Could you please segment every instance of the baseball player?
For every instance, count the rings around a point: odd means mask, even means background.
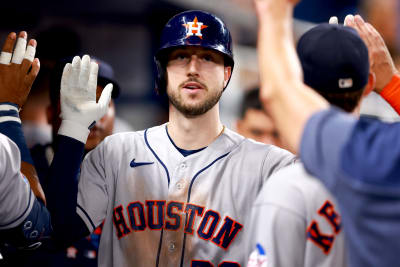
[[[400,123],[386,124],[376,120],[362,119],[357,120],[352,116],[346,115],[335,108],[330,108],[324,100],[302,83],[300,64],[292,44],[291,19],[295,1],[286,1],[255,0],[256,8],[259,20],[259,42],[261,81],[262,86],[261,99],[277,123],[277,127],[294,151],[299,151],[306,170],[319,179],[337,199],[346,236],[350,266],[394,266],[398,264],[398,258],[400,230],[398,208],[400,204],[399,175],[399,148],[398,135],[400,131]],[[371,26],[357,16],[349,18],[353,26],[359,29],[369,48],[372,70],[377,79],[375,90],[381,93],[398,110],[400,99],[400,77],[381,38]],[[278,116],[285,113],[286,117]],[[288,82],[282,84],[282,79]]]
[[[248,138],[261,142],[268,144],[272,144],[285,149],[285,147],[276,130],[271,119],[267,113],[263,109],[259,97],[259,88],[254,88],[247,91],[246,92],[243,98],[240,111],[240,117],[236,122],[236,129],[238,133]]]
[[[274,175],[264,186],[253,207],[252,216],[252,236],[249,240],[251,244],[249,249],[255,249],[250,259],[249,265],[257,266],[257,260],[261,258],[260,247],[265,251],[268,263],[272,266],[346,266],[347,262],[345,242],[340,213],[336,200],[327,190],[319,180],[309,175],[304,169],[301,163],[289,166]],[[375,76],[369,73],[369,59],[367,47],[354,29],[339,25],[322,24],[305,33],[298,42],[297,49],[304,75],[304,81],[332,104],[358,115],[361,98],[371,92],[375,85]],[[345,73],[341,73],[343,66],[346,66]]]
[[[95,77],[95,71],[85,75],[91,60],[87,57],[76,58],[66,66],[61,84],[62,124],[59,133],[58,148],[51,167],[53,179],[51,192],[56,192],[48,197],[57,238],[67,239],[79,233],[85,235],[94,229],[104,220],[99,251],[99,266],[243,266],[245,262],[243,232],[247,231],[247,225],[251,204],[263,184],[272,173],[294,161],[294,156],[285,150],[249,140],[228,129],[220,122],[218,101],[229,82],[234,64],[231,37],[224,23],[214,15],[201,11],[187,11],[174,16],[165,26],[161,40],[161,45],[155,56],[158,71],[157,86],[159,94],[166,93],[169,98],[169,122],[143,131],[117,134],[108,137],[85,157],[80,173],[79,190],[70,175],[76,175],[79,162],[67,162],[67,155],[75,154],[85,143],[87,128],[97,113],[92,101],[90,112],[86,112],[88,98],[81,101],[79,95],[86,95],[85,83],[76,77]],[[105,104],[107,86],[99,102]]]
[[[24,103],[34,80],[38,73],[40,67],[38,59],[34,59],[36,44],[36,40],[30,40],[27,47],[27,32],[21,32],[14,48],[17,37],[15,33],[9,33],[0,55],[0,157],[2,161],[0,168],[0,245],[7,244],[19,249],[35,249],[51,234],[51,226],[49,213],[44,205],[45,199],[36,175],[24,138],[18,113],[19,109]]]

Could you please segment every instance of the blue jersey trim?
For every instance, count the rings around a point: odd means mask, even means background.
[[[187,203],[189,203],[190,199],[191,189],[194,182],[199,175],[204,171],[210,167],[219,160],[227,156],[230,152],[227,153],[219,157],[198,172],[196,174],[192,179],[189,187],[188,194]],[[180,266],[183,267],[184,257],[185,246],[186,238],[186,233],[184,233],[184,236],[182,250],[181,262]],[[186,213],[185,220],[185,225],[187,225],[187,222],[188,218]]]
[[[148,129],[146,129],[144,133],[144,136],[145,142],[148,147],[153,154],[163,167],[167,175],[168,181],[168,187],[169,189],[170,182],[170,178],[168,170],[166,166],[157,155],[155,152],[148,143],[147,134]],[[158,266],[159,262],[160,254],[162,245],[163,233],[163,229],[162,229],[160,237],[159,245],[157,255],[156,266]]]
[[[0,124],[0,132],[7,136],[8,137],[18,146],[20,153],[21,157],[21,161],[26,162],[32,165],[34,165],[33,161],[31,157],[30,152],[26,144],[26,141],[23,132],[22,128],[21,123],[14,121],[6,121],[1,123]]]
[[[158,249],[156,261],[156,267],[160,266],[159,265],[160,255],[162,245],[163,233],[164,228],[162,228],[160,236],[159,246]]]
[[[78,204],[77,203],[77,207],[82,211],[89,221],[91,225],[93,228],[94,229],[98,228],[94,225],[94,224],[87,212]]]
[[[14,223],[17,221],[26,214],[28,209],[30,206],[31,200],[32,190],[30,190],[29,197],[28,205],[27,206],[23,213],[18,217],[12,221],[4,225],[0,225],[0,227],[5,227]]]
[[[203,150],[206,148],[207,148],[207,146],[199,149],[193,150],[186,150],[178,147],[174,142],[170,136],[168,132],[167,126],[165,126],[166,132],[168,137],[170,141],[177,150],[185,157],[189,156],[190,155],[194,154]]]
[[[148,129],[146,129],[144,133],[145,142],[148,147],[153,154],[163,167],[164,168],[167,175],[168,181],[168,187],[169,189],[170,179],[170,178],[168,170],[166,166],[157,155],[153,149],[151,147],[148,142],[147,135],[147,133]]]
[[[19,113],[17,111],[13,110],[10,110],[6,111],[0,111],[0,117],[6,116],[10,116],[14,117],[19,118]]]

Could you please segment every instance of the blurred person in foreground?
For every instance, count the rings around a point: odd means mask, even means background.
[[[349,266],[396,266],[398,261],[400,230],[400,180],[400,144],[398,137],[400,133],[400,123],[389,124],[374,120],[356,118],[330,106],[323,98],[303,83],[303,73],[293,45],[292,20],[293,9],[297,1],[281,0],[255,0],[256,10],[259,22],[259,60],[261,76],[261,91],[260,95],[264,108],[270,112],[279,132],[287,142],[292,151],[298,152],[307,171],[322,181],[335,197],[342,212],[342,220],[348,244]],[[368,46],[371,70],[376,76],[375,91],[379,93],[399,112],[400,108],[400,77],[391,57],[379,34],[371,36],[365,33],[376,30],[357,15],[356,19],[349,16],[347,25],[354,27]]]
[[[252,215],[252,236],[248,239],[251,243],[247,249],[251,256],[249,260],[249,266],[260,266],[259,261],[267,260],[272,266],[347,266],[347,251],[340,210],[335,199],[318,179],[308,174],[300,162],[292,166],[289,166],[277,173],[266,183],[253,206]],[[305,33],[300,39],[297,46],[297,51],[304,75],[304,82],[320,94],[331,104],[359,117],[361,100],[371,92],[375,85],[375,75],[369,72],[369,58],[367,46],[356,31],[349,27],[324,23],[319,25]]]
[[[8,255],[16,250],[35,250],[46,240],[50,237],[52,230],[50,215],[46,207],[46,199],[38,179],[23,133],[19,113],[20,109],[24,104],[40,68],[39,60],[35,56],[37,42],[33,39],[27,41],[27,32],[21,31],[18,36],[13,32],[9,34],[5,42],[0,55],[0,157],[2,161],[0,165],[0,246],[1,254],[0,266],[13,266],[8,263]]]

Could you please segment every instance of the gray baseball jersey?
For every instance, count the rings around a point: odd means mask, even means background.
[[[335,200],[320,181],[308,174],[301,163],[286,167],[272,176],[264,186],[252,208],[250,225],[251,235],[247,249],[250,255],[248,267],[261,266],[315,266],[322,267],[347,265],[345,243],[338,207]]]
[[[15,143],[6,136],[0,133],[0,198],[0,230],[9,229],[17,226],[23,222],[30,212],[32,208],[35,197],[31,190],[27,180],[20,171],[21,162],[19,149]]]
[[[212,143],[204,150],[185,157],[180,153],[171,141],[166,130],[166,125],[161,125],[141,132],[121,133],[106,138],[97,148],[87,155],[83,162],[79,184],[77,212],[91,231],[104,221],[99,250],[99,266],[244,266],[246,258],[242,235],[243,231],[247,226],[251,206],[262,186],[271,174],[294,161],[294,156],[288,152],[279,148],[249,140],[227,129]]]

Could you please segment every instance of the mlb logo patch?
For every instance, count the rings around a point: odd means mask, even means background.
[[[202,29],[204,29],[208,27],[207,25],[203,25],[203,23],[198,21],[197,17],[196,16],[192,22],[187,22],[187,24],[181,24],[187,29],[187,33],[186,38],[190,37],[191,36],[196,36],[202,39]]]
[[[345,78],[347,79],[339,79],[338,83],[339,87],[340,88],[344,89],[345,88],[351,88],[353,85],[353,79],[349,78]]]
[[[263,248],[259,243],[258,245],[257,243],[256,248],[250,255],[248,262],[247,267],[268,267],[268,262],[266,254]]]

